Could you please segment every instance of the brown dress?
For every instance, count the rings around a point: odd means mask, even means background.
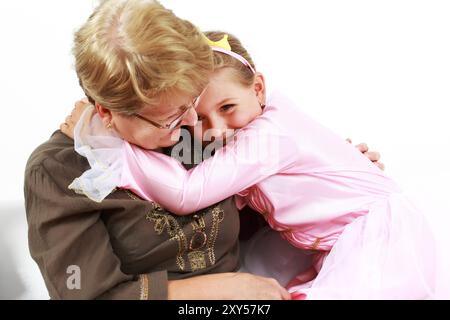
[[[29,227],[29,246],[32,257],[38,264],[52,299],[167,299],[167,281],[206,274],[237,271],[239,267],[239,214],[231,198],[209,208],[185,217],[179,217],[168,212],[156,204],[139,199],[128,191],[118,190],[101,203],[96,203],[68,189],[68,185],[88,168],[88,163],[84,158],[75,153],[72,141],[57,130],[50,139],[35,150],[28,161],[25,174],[25,194],[27,218]],[[78,271],[79,286],[70,286],[74,268]]]

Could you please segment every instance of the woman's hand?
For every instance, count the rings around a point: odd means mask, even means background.
[[[385,170],[385,165],[382,163],[380,161],[381,156],[379,152],[375,151],[370,151],[368,146],[366,143],[362,143],[355,146],[355,147],[373,163],[382,170]],[[347,141],[351,144],[352,144],[352,140],[351,139],[347,139]]]
[[[222,273],[210,275],[200,276],[181,280],[169,281],[168,296],[169,300],[291,300],[290,294],[276,280],[245,273]]]
[[[88,99],[82,99],[84,100],[77,101],[70,115],[66,117],[65,122],[60,125],[60,130],[66,135],[72,139],[74,138],[74,131],[76,124],[84,111],[90,104],[87,100]]]

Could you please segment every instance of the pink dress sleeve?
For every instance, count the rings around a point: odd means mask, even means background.
[[[234,139],[223,148],[217,151],[214,156],[204,161],[194,168],[188,171],[184,168],[180,162],[168,156],[151,151],[144,150],[129,144],[125,144],[125,158],[120,187],[129,189],[145,199],[154,201],[174,213],[181,215],[189,214],[215,204],[260,182],[265,179],[282,171],[295,162],[297,158],[297,147],[289,135],[280,133],[280,127],[265,113],[235,135]]]

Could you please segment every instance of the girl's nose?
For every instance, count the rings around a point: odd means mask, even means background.
[[[223,119],[219,118],[214,118],[216,119],[211,119],[210,122],[211,128],[207,130],[209,130],[208,135],[212,138],[219,140],[223,139],[227,132],[227,126]]]

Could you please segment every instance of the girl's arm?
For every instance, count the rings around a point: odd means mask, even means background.
[[[126,143],[125,150],[124,169],[122,174],[120,187],[132,190],[143,198],[154,201],[176,214],[185,215],[212,205],[246,189],[283,170],[293,163],[298,158],[295,144],[288,136],[277,134],[278,129],[263,115],[238,133],[233,141],[223,148],[217,151],[214,156],[204,161],[189,171],[185,170],[181,163],[171,157],[155,152],[144,150]]]
[[[265,113],[239,132],[227,146],[217,151],[215,155],[190,171],[186,171],[180,162],[170,157],[156,152],[144,150],[125,141],[117,136],[110,130],[106,130],[92,106],[89,110],[84,104],[79,104],[61,127],[64,133],[75,138],[75,148],[78,153],[87,158],[91,168],[73,181],[69,188],[99,203],[117,187],[128,189],[133,191],[144,199],[156,202],[173,213],[186,215],[217,203],[281,171],[296,159],[296,150],[295,145],[288,136],[280,135],[280,131]]]
[[[77,192],[84,193],[94,200],[100,202],[116,187],[131,189],[145,199],[157,202],[174,213],[185,214],[207,207],[240,192],[274,174],[278,173],[298,159],[296,144],[287,136],[279,134],[281,130],[264,114],[237,134],[237,139],[223,149],[217,151],[215,156],[205,161],[191,171],[187,171],[177,160],[155,152],[145,151],[129,144],[115,137],[109,137],[110,133],[102,132],[106,137],[100,145],[92,145],[93,141],[99,142],[95,137],[98,133],[101,123],[80,126],[88,131],[83,134],[78,134],[78,141],[88,145],[88,149],[78,148],[82,155],[88,158],[92,168],[76,181],[84,181],[70,186]],[[61,126],[61,130],[72,138],[75,125],[88,104],[84,102],[78,102],[72,113]],[[95,164],[99,159],[108,160],[109,165],[107,170]],[[111,155],[116,155],[116,160],[111,160]]]

